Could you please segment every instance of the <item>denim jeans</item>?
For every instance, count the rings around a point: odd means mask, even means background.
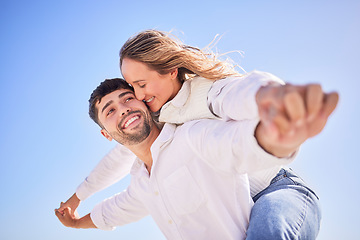
[[[314,192],[305,184],[305,182],[290,169],[281,169],[275,178],[273,178],[269,186],[254,197],[254,205],[251,212],[249,225],[246,239],[251,240],[260,240],[273,239],[277,240],[284,239],[294,239],[299,240],[316,239],[319,231],[321,218],[321,211],[318,198]]]

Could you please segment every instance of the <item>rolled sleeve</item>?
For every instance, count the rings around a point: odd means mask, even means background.
[[[256,94],[260,87],[270,84],[277,84],[281,85],[285,84],[282,80],[272,74],[255,70],[239,77],[229,77],[215,82],[209,92],[207,102],[209,107],[214,114],[225,120],[239,120],[254,119],[258,117],[258,109],[256,101]]]
[[[110,226],[106,224],[105,220],[102,213],[103,213],[103,209],[102,208],[103,204],[101,203],[99,204],[97,204],[93,209],[90,214],[91,219],[94,224],[98,229],[110,231],[115,229],[115,227],[114,226]]]
[[[100,203],[94,207],[90,214],[90,216],[93,222],[99,229],[106,230],[113,230],[117,226],[121,226],[133,222],[137,221],[149,214],[147,209],[141,200],[142,198],[136,195],[134,186],[130,185],[127,190],[117,194],[112,197],[105,200]]]

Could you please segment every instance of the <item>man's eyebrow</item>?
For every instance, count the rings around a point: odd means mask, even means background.
[[[135,94],[131,91],[125,91],[127,92],[123,92],[118,95],[118,98],[122,98],[124,96],[129,94],[133,95]],[[102,112],[103,113],[107,107],[113,103],[113,100],[111,100],[107,102],[102,109],[101,113]]]
[[[130,91],[123,92],[118,95],[118,98],[122,98],[124,96],[128,94],[134,95],[134,92],[133,92],[129,90]]]
[[[113,100],[111,100],[107,102],[102,109],[101,113],[103,113],[106,108],[113,103]]]

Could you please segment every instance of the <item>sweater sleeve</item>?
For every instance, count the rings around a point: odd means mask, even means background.
[[[207,104],[212,112],[219,117],[225,120],[239,120],[254,119],[258,117],[258,109],[255,96],[260,87],[270,84],[285,84],[282,80],[275,76],[269,73],[257,71],[253,71],[239,77],[230,77],[216,81],[215,81],[208,94]]]
[[[215,168],[225,172],[242,173],[252,173],[257,171],[271,168],[277,166],[286,165],[292,162],[296,157],[298,150],[288,157],[283,158],[279,158],[268,153],[259,145],[254,135],[255,129],[259,120],[227,121],[227,122],[215,120],[202,120],[189,123],[190,127],[188,129],[186,138],[196,154],[202,159],[207,162]]]
[[[95,193],[106,188],[120,180],[130,173],[131,166],[132,166],[136,157],[133,153],[122,145],[118,144],[115,148],[110,151],[98,164],[90,173],[86,178],[78,187],[76,191],[77,197],[82,201],[86,199]]]

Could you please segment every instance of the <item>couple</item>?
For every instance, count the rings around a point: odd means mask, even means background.
[[[56,211],[56,215],[65,226],[82,228],[95,227],[105,229],[135,221],[150,213],[168,239],[257,239],[316,238],[320,222],[320,212],[316,195],[292,171],[281,166],[292,161],[298,148],[306,139],[319,133],[325,125],[327,119],[336,106],[338,97],[336,93],[324,94],[318,85],[295,86],[279,84],[280,80],[271,74],[258,72],[240,75],[226,62],[207,57],[198,49],[178,43],[162,32],[152,30],[142,32],[127,41],[120,52],[120,66],[123,75],[135,92],[121,79],[106,80],[94,91],[90,100],[90,115],[102,128],[101,133],[109,140],[114,139],[122,144],[103,159],[73,196]],[[132,182],[127,190],[100,204],[88,215],[80,219],[75,216],[75,211],[81,200],[123,177],[125,167],[131,163]],[[122,146],[128,147],[133,153],[127,152]],[[153,124],[153,118],[158,119],[160,123]],[[211,120],[195,120],[195,119],[214,118]]]

